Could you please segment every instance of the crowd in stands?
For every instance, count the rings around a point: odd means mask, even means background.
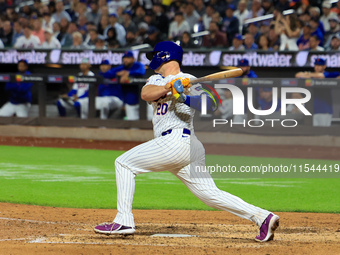
[[[20,0],[0,0],[0,47],[25,49],[30,48],[112,49],[121,48],[127,48],[142,44],[148,44],[153,47],[157,42],[164,40],[172,40],[180,42],[182,48],[209,47],[218,47],[228,50],[314,50],[318,51],[329,50],[339,50],[340,44],[340,1],[334,3],[329,1],[311,0],[195,0],[123,0],[115,1],[97,0],[53,1],[35,0],[31,6]],[[195,37],[191,35],[204,31],[209,31],[204,35]],[[259,22],[254,19],[263,17]]]

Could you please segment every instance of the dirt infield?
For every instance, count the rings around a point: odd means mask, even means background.
[[[136,232],[135,236],[110,236],[95,234],[93,228],[97,223],[113,220],[116,210],[81,209],[57,208],[0,203],[0,254],[155,254],[340,254],[340,215],[334,214],[286,213],[278,213],[281,218],[280,227],[275,235],[275,240],[267,243],[256,243],[253,239],[257,234],[257,229],[251,222],[241,219],[226,212],[212,211],[135,210]],[[191,237],[153,237],[154,234],[178,234],[195,235]]]
[[[284,213],[277,212],[281,219],[279,228],[275,235],[274,241],[262,244],[254,242],[254,238],[258,233],[257,227],[249,221],[241,219],[227,212],[213,211],[148,210],[135,210],[136,234],[132,236],[108,236],[95,234],[93,228],[96,224],[107,221],[111,221],[117,210],[58,208],[16,204],[0,203],[0,254],[171,254],[340,254],[340,214]],[[305,146],[297,146],[293,148],[288,146],[206,145],[206,151],[210,154],[220,154],[277,157],[334,159],[338,160],[340,156],[340,148],[333,147],[329,148]],[[0,145],[14,145],[29,146],[126,150],[138,144],[133,142],[91,141],[93,140],[0,137]],[[172,234],[191,235],[184,237],[170,237],[152,236],[156,234]]]

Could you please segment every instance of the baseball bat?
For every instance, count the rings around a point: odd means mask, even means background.
[[[243,74],[243,70],[240,68],[234,68],[236,69],[226,70],[228,71],[223,71],[212,74],[199,78],[194,79],[190,79],[190,83],[193,84],[204,82],[208,82],[212,81],[225,79],[228,78],[233,78],[241,76]]]

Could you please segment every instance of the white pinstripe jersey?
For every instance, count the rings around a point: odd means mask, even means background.
[[[193,118],[196,111],[192,108],[191,108],[185,104],[179,102],[173,97],[170,91],[166,96],[159,99],[153,102],[151,102],[154,110],[153,118],[152,120],[153,124],[154,136],[157,137],[161,136],[162,132],[172,129],[186,128],[193,131]],[[164,86],[165,85],[172,80],[180,77],[185,78],[196,78],[192,75],[181,72],[176,75],[171,75],[164,77],[158,74],[151,76],[146,82],[145,86],[150,85]],[[203,92],[200,88],[202,86],[197,84],[193,86],[189,89],[187,94],[194,96],[195,95],[199,95]]]
[[[80,83],[76,82],[78,83],[74,83],[72,89],[77,91],[77,96],[80,97],[84,95],[89,89],[89,83]],[[94,76],[95,74],[91,71],[89,71],[87,75],[88,76]],[[77,74],[79,75],[77,76],[83,76],[85,75],[81,72]]]

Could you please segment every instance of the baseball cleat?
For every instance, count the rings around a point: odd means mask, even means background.
[[[259,235],[255,237],[255,240],[259,242],[264,242],[268,241],[273,240],[275,231],[279,225],[279,218],[278,216],[271,213],[269,215],[262,224],[262,225],[260,228],[260,233]]]
[[[118,224],[119,223],[104,223],[97,225],[94,229],[95,232],[97,233],[109,235],[114,235],[118,234],[127,235],[133,234],[135,231],[135,229],[134,228]]]

